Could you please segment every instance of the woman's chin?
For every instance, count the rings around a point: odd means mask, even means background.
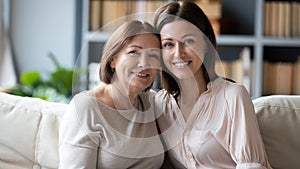
[[[195,76],[189,71],[190,72],[177,72],[173,74],[175,75],[177,79],[181,80],[190,79]]]
[[[139,93],[143,91],[149,86],[152,84],[147,84],[147,85],[139,83],[140,84],[136,83],[133,83],[135,84],[131,84],[130,87],[130,91],[132,92]]]

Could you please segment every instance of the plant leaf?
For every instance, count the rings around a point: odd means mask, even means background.
[[[49,51],[48,56],[56,67],[58,69],[62,68],[54,54],[51,52],[50,53]]]
[[[35,71],[27,71],[29,72],[25,72],[21,75],[21,79],[20,80],[22,84],[28,86],[33,87],[35,83],[36,83],[42,80],[41,79],[39,72]]]
[[[66,68],[62,68],[57,70],[51,74],[49,82],[51,83],[53,87],[57,89],[57,91],[68,97],[70,95],[71,95],[72,86],[73,70],[65,69]]]

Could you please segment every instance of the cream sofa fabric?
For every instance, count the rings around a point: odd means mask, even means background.
[[[47,169],[58,168],[58,131],[60,120],[67,105],[65,104],[49,102],[35,98],[15,96],[3,93],[0,93],[0,169]]]
[[[40,99],[16,96],[11,95],[0,92],[0,169],[53,169],[58,168],[59,159],[58,150],[58,130],[61,118],[67,106],[66,104],[56,103],[44,101]],[[296,169],[300,168],[300,96],[268,96],[253,100],[260,128],[271,165],[276,169]]]
[[[253,100],[254,105],[260,127],[261,132],[268,156],[269,160],[271,164],[274,169],[300,169],[300,96],[284,95],[275,95],[273,96],[267,96],[263,97]]]

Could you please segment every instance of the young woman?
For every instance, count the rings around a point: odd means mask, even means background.
[[[216,50],[216,39],[211,25],[207,17],[195,3],[188,1],[181,2],[171,2],[160,8],[156,11],[156,15],[154,19],[154,25],[160,31],[162,44],[162,84],[163,90],[159,91],[155,98],[158,122],[165,144],[169,156],[175,168],[187,168],[191,169],[210,168],[220,169],[239,168],[251,168],[256,169],[271,168],[268,161],[251,99],[246,89],[241,85],[236,84],[218,76],[215,72],[215,60],[218,56]]]
[[[129,21],[121,26],[111,37],[107,42],[102,54],[100,73],[101,84],[93,89],[88,91],[77,94],[72,100],[68,110],[63,117],[60,127],[59,143],[60,169],[113,169],[123,169],[127,168],[146,169],[160,168],[163,162],[164,156],[162,144],[158,136],[153,109],[153,100],[154,94],[149,91],[160,67],[160,62],[161,48],[160,37],[152,26],[147,23],[143,23],[139,21]]]

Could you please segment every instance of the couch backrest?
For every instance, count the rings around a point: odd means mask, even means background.
[[[298,169],[300,166],[300,96],[286,95],[275,95],[269,96],[261,97],[257,99],[253,100],[254,105],[261,132],[267,153],[270,163],[274,169]]]
[[[50,102],[35,98],[15,96],[0,92],[0,168],[3,169],[36,168],[58,168],[59,159],[58,152],[58,132],[60,120],[67,106],[66,104]]]
[[[36,168],[51,169],[58,168],[59,159],[58,152],[58,131],[60,120],[67,106],[66,104],[50,102],[35,98],[15,96],[0,92],[0,169],[11,169]],[[276,96],[269,96],[263,97],[253,100],[254,106],[260,127],[261,132],[268,156],[271,164],[274,169],[290,169],[299,168],[300,164],[300,96],[288,96],[278,95]]]

